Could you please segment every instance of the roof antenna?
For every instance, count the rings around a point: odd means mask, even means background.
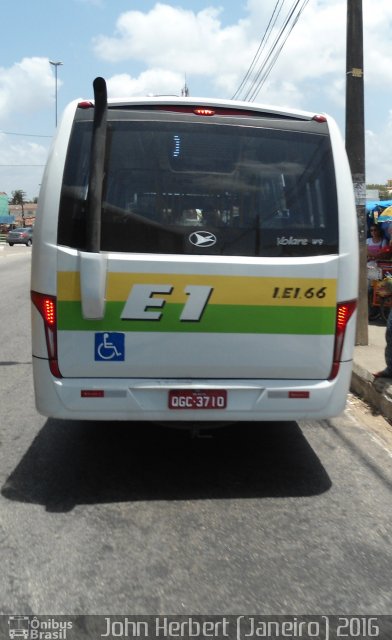
[[[181,91],[181,95],[184,97],[188,97],[189,95],[189,89],[186,82],[186,73],[184,76],[184,85]]]

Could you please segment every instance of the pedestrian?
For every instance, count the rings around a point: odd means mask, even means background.
[[[385,357],[386,367],[382,370],[374,374],[374,378],[392,378],[392,308],[387,319],[386,333],[385,336],[386,341],[385,352]],[[382,297],[387,297],[392,295],[392,278],[385,278],[380,285],[376,293]]]
[[[368,259],[373,259],[380,255],[383,251],[388,245],[388,241],[382,236],[382,231],[378,225],[372,225],[370,228],[370,232],[371,236],[366,240],[367,246],[367,255]]]

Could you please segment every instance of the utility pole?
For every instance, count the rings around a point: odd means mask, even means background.
[[[346,148],[350,165],[354,189],[357,214],[360,258],[359,281],[359,291],[356,340],[356,345],[368,345],[368,308],[367,253],[366,238],[367,234],[366,215],[365,148],[364,97],[363,42],[363,31],[362,0],[347,0],[346,88]]]

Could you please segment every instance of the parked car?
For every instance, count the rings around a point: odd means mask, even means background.
[[[11,247],[15,244],[24,244],[27,246],[32,246],[33,231],[33,227],[21,227],[12,230],[8,232],[7,237],[7,242]]]

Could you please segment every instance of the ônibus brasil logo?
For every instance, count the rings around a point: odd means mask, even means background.
[[[67,630],[72,629],[73,625],[72,621],[58,620],[51,618],[47,618],[41,619],[36,616],[32,617],[23,615],[12,615],[8,617],[9,636],[10,640],[21,638],[24,640],[67,640]]]
[[[217,240],[216,236],[212,233],[207,231],[197,231],[192,233],[189,237],[189,241],[195,246],[200,247],[208,247],[212,246],[216,244]]]

